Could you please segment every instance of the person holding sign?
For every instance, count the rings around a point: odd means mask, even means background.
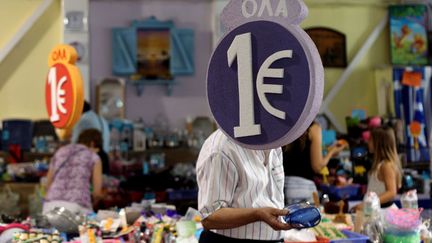
[[[203,225],[206,230],[202,234],[200,242],[244,242],[238,239],[265,240],[269,242],[278,242],[282,239],[281,230],[289,230],[291,226],[280,221],[280,216],[285,216],[288,212],[282,209],[284,205],[283,189],[284,181],[284,175],[281,149],[259,150],[246,149],[238,145],[228,138],[221,130],[217,130],[204,143],[196,165],[197,173],[197,180],[200,191],[198,201],[200,211],[203,216]]]
[[[280,0],[276,1],[248,0],[231,0],[224,9],[220,19],[227,31],[212,54],[207,73],[207,95],[212,114],[219,127],[203,144],[196,166],[198,187],[198,208],[201,213],[204,230],[200,237],[200,243],[263,242],[284,242],[281,231],[301,226],[290,220],[284,207],[284,171],[281,147],[294,141],[306,130],[318,113],[322,100],[324,84],[324,72],[318,51],[310,38],[299,25],[306,16],[308,11],[302,0]],[[282,216],[286,216],[292,225],[283,222]]]

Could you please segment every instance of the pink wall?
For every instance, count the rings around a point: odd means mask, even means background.
[[[135,88],[131,85],[127,85],[126,100],[126,115],[128,119],[133,120],[141,118],[148,124],[152,124],[159,115],[166,116],[172,128],[178,128],[183,127],[186,116],[200,116],[210,114],[206,98],[206,86],[205,82],[207,66],[212,51],[211,14],[211,1],[189,1],[167,0],[162,1],[140,0],[124,0],[122,1],[90,1],[90,16],[89,20],[90,28],[91,63],[90,72],[92,87],[92,99],[95,100],[95,86],[100,79],[111,76],[111,27],[127,27],[133,19],[144,19],[154,15],[160,20],[173,20],[176,26],[182,28],[191,28],[195,30],[195,41],[196,45],[195,54],[195,75],[177,78],[179,84],[173,88],[172,96],[167,97],[165,87],[155,86],[146,87],[141,97],[137,96]]]

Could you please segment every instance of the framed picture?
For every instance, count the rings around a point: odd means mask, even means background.
[[[112,28],[112,72],[114,75],[124,77],[128,84],[133,84],[136,88],[138,96],[142,95],[145,86],[154,85],[166,86],[167,95],[171,94],[174,85],[178,84],[176,76],[192,75],[195,71],[195,30],[186,28],[177,28],[172,20],[168,20],[160,21],[153,16],[143,20],[134,20],[129,27]]]
[[[97,113],[109,121],[117,118],[121,119],[125,118],[125,82],[123,79],[115,78],[106,78],[101,80],[97,87],[97,92],[96,96],[97,102]]]
[[[427,26],[427,6],[418,4],[416,5],[393,5],[389,7],[391,52],[391,63],[395,65],[428,65],[428,42],[426,26]]]
[[[171,80],[172,76],[170,71],[171,35],[169,29],[155,29],[137,28],[137,68],[138,74],[142,77],[147,80]]]
[[[321,27],[314,28],[304,29],[314,42],[320,54],[322,62],[324,67],[347,67],[346,44],[346,36],[342,33],[338,31],[329,28]]]

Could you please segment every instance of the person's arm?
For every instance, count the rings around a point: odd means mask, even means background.
[[[92,176],[93,194],[94,201],[97,202],[102,196],[102,182],[103,178],[102,171],[102,164],[100,160],[97,160],[94,165],[93,168]]]
[[[53,166],[49,166],[49,168],[46,178],[47,176],[47,182],[45,190],[47,193],[53,181],[54,172],[53,171]]]
[[[47,181],[45,191],[48,192],[53,182],[55,173],[55,169],[54,169],[57,162],[57,156],[59,152],[58,150],[53,156],[51,159],[49,166],[49,167],[46,178],[47,178]]]
[[[382,204],[387,203],[393,201],[397,194],[397,193],[396,173],[391,163],[385,162],[381,165],[379,172],[380,174],[379,178],[380,177],[384,181],[386,190],[383,194],[379,195],[380,203]]]
[[[278,220],[279,216],[286,215],[287,211],[273,208],[231,208],[235,190],[237,186],[239,177],[236,166],[229,158],[222,154],[213,154],[197,163],[197,180],[199,188],[198,205],[203,218],[202,222],[203,226],[206,230],[217,229],[229,229],[239,227],[253,222],[260,221],[265,222],[275,229],[279,230],[284,229],[290,229],[289,225],[285,224]]]
[[[322,152],[322,130],[321,128],[317,123],[313,124],[309,130],[309,134],[311,141],[310,155],[312,168],[315,173],[320,173],[321,170],[327,165],[329,161],[333,156],[341,151],[346,147],[344,146],[337,145],[330,147],[330,148],[327,154],[323,157]]]
[[[285,216],[288,212],[287,210],[283,210],[274,208],[223,208],[218,210],[202,221],[203,227],[208,230],[211,229],[228,229],[235,228],[258,221],[262,221],[266,223],[271,226],[275,230],[287,230],[292,229],[290,225],[283,223],[279,220],[279,216]]]

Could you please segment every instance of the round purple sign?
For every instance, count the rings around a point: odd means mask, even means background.
[[[311,83],[311,72],[308,58],[300,41],[286,28],[274,22],[266,21],[256,21],[244,24],[234,29],[223,38],[214,52],[209,65],[207,81],[207,88],[209,105],[217,123],[224,132],[238,143],[246,147],[256,149],[264,149],[283,145],[283,141],[293,140],[286,137],[299,121],[307,106]]]

